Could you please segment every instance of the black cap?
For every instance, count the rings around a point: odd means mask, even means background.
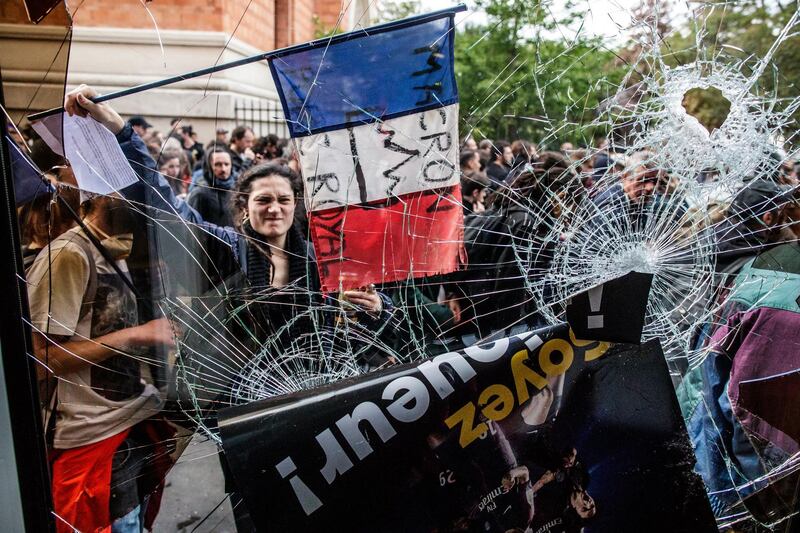
[[[181,127],[182,134],[191,135],[193,134],[193,126],[188,124]]]
[[[144,117],[140,116],[132,116],[127,122],[132,126],[136,126],[143,127],[146,129],[152,127],[152,126]]]
[[[729,208],[729,215],[741,218],[752,216],[760,216],[766,213],[777,209],[793,200],[793,187],[786,185],[781,185],[773,181],[762,178],[758,178],[746,182],[744,187],[736,195]]]

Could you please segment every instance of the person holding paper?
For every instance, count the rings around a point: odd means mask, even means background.
[[[55,393],[49,399],[47,418],[50,425],[53,504],[58,532],[99,531],[110,526],[113,532],[138,532],[142,530],[140,502],[149,494],[140,481],[152,441],[148,436],[150,419],[161,410],[163,402],[143,355],[153,349],[169,349],[174,346],[173,329],[165,317],[139,324],[136,297],[123,278],[128,272],[126,260],[131,250],[134,221],[125,201],[114,196],[98,196],[84,202],[81,207],[85,228],[76,225],[55,238],[37,255],[27,274],[34,354],[41,363],[42,375],[51,373],[58,377]],[[90,231],[98,247],[86,233]]]
[[[138,136],[132,135],[113,109],[106,104],[94,104],[88,99],[97,94],[91,87],[82,86],[67,94],[65,108],[69,114],[90,115],[116,135],[131,165],[136,168],[143,183],[122,191],[127,198],[146,204],[151,209],[179,216],[190,231],[190,238],[202,242],[202,252],[196,261],[209,261],[204,273],[227,289],[226,281],[240,273],[244,274],[245,289],[228,292],[231,311],[248,324],[242,337],[277,344],[276,338],[286,338],[285,346],[305,333],[312,333],[314,325],[308,323],[309,309],[320,309],[325,330],[344,314],[360,330],[380,330],[392,316],[391,300],[371,286],[343,292],[340,301],[321,295],[319,277],[312,250],[294,223],[294,213],[299,191],[299,177],[287,167],[273,164],[254,165],[239,176],[233,190],[234,226],[219,226],[208,222],[194,209],[176,196],[164,177],[155,171],[155,164]],[[236,516],[241,530],[247,530],[247,516]],[[377,366],[386,361],[362,361],[366,367]],[[347,308],[338,314],[333,311],[341,306]],[[235,507],[240,511],[246,511],[242,504]]]
[[[177,214],[185,221],[196,224],[223,243],[222,249],[213,244],[207,251],[223,268],[231,257],[236,260],[236,268],[241,268],[253,285],[279,288],[297,280],[290,276],[289,267],[298,267],[280,257],[287,253],[293,239],[299,241],[304,252],[302,257],[291,259],[302,261],[303,276],[307,275],[306,288],[312,292],[320,292],[316,266],[306,262],[313,261],[313,251],[299,232],[294,231],[294,212],[299,193],[298,176],[284,166],[265,164],[250,168],[238,178],[233,192],[234,226],[220,226],[206,221],[201,214],[175,195],[167,182],[155,169],[155,163],[139,137],[132,133],[116,112],[107,104],[95,104],[88,99],[99,94],[89,86],[82,85],[66,95],[65,108],[68,114],[91,116],[117,136],[132,167],[136,168],[145,186],[143,191],[131,187],[121,191],[128,199],[143,200],[150,207]],[[364,311],[378,316],[390,303],[390,299],[368,287],[362,289],[343,292],[345,297]],[[250,259],[261,254],[269,265],[266,270],[253,271]]]

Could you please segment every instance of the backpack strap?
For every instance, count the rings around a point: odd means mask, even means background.
[[[93,258],[92,249],[94,246],[82,232],[75,234],[79,237],[73,241],[76,244],[81,248],[86,257],[89,267],[89,281],[86,288],[82,305],[79,317],[79,321],[85,317],[91,310],[96,296],[98,279],[97,268],[96,264]]]

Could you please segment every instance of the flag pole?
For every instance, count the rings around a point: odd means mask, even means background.
[[[254,55],[230,62],[201,69],[163,79],[142,84],[91,98],[92,102],[99,103],[187,80],[207,75],[256,62],[277,58],[287,54],[316,48],[356,38],[383,32],[421,23],[462,12],[467,9],[463,3],[452,7],[381,24],[308,42]],[[63,106],[28,115],[27,119],[32,122],[64,112]]]

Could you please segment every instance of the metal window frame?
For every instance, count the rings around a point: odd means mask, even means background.
[[[5,531],[17,530],[14,524],[22,523],[25,531],[32,532],[54,531],[55,527],[50,488],[50,477],[44,438],[44,430],[39,405],[36,363],[28,354],[32,353],[31,333],[28,321],[30,315],[22,260],[16,206],[9,154],[5,140],[0,140],[0,163],[2,182],[0,189],[0,204],[4,221],[0,235],[0,257],[6,258],[0,264],[0,286],[4,288],[4,305],[0,306],[0,414],[0,475],[4,474],[4,486],[0,493],[0,516]],[[0,125],[4,134],[7,130],[6,114],[0,113]],[[5,107],[1,71],[0,73],[0,103]]]

